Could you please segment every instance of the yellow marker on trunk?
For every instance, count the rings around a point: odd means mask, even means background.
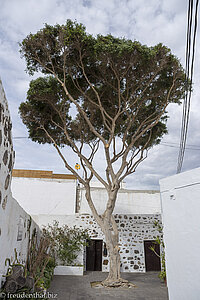
[[[80,168],[80,164],[76,163],[75,168],[77,170],[81,169]]]

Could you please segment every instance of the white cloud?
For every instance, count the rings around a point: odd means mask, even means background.
[[[38,1],[32,0],[6,0],[1,3],[0,28],[0,73],[9,103],[13,122],[13,136],[27,136],[27,131],[18,115],[18,106],[25,98],[30,78],[24,71],[25,63],[20,57],[18,43],[30,32],[35,32],[43,27],[44,23],[52,24],[65,22],[69,18],[83,23],[86,27],[88,32],[94,34],[111,34],[138,40],[147,45],[153,45],[161,42],[170,47],[184,64],[185,43],[187,16],[187,0],[148,0],[123,0],[97,0],[93,1],[87,0],[42,0]],[[169,147],[160,145],[150,151],[149,156],[146,161],[139,166],[135,174],[126,180],[129,187],[142,188],[158,188],[158,180],[162,177],[174,174],[176,171],[178,148]],[[25,139],[23,140],[14,140],[16,155],[16,162],[15,167],[19,168],[48,169],[64,173],[64,167],[54,150],[49,145],[39,145]],[[188,143],[199,144],[199,103],[198,96],[200,90],[196,87],[200,84],[199,67],[199,57],[200,41],[198,37],[196,50],[195,77],[195,91],[192,99],[191,108],[190,125],[188,135]],[[169,110],[170,118],[168,122],[169,134],[164,138],[164,142],[170,142],[179,143],[182,108],[171,104]],[[198,151],[187,150],[185,154],[184,170],[199,166],[199,158]],[[105,168],[102,164],[102,153],[96,158],[96,164],[102,175]],[[65,151],[72,165],[77,161],[76,156],[69,154],[69,149]]]

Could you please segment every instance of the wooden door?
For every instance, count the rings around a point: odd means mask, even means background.
[[[88,246],[86,248],[86,271],[94,271],[95,265],[95,242],[94,240],[90,240],[89,242],[88,240]]]
[[[95,243],[95,271],[102,271],[102,240],[96,240]]]
[[[160,257],[155,254],[150,248],[152,246],[154,246],[155,250],[158,255],[160,255],[160,246],[161,245],[153,243],[156,241],[144,241],[145,259],[146,271],[160,271],[161,269]]]
[[[88,246],[86,248],[86,271],[101,271],[102,269],[102,240],[91,240],[88,242]]]

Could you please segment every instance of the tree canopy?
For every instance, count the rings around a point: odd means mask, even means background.
[[[81,24],[68,20],[65,25],[57,25],[53,26],[47,25],[35,34],[28,35],[21,43],[21,55],[25,57],[29,74],[39,72],[44,73],[43,77],[31,81],[27,96],[27,101],[20,105],[20,114],[29,131],[30,138],[41,143],[51,143],[55,140],[58,145],[68,145],[72,147],[74,142],[93,143],[99,140],[103,141],[104,145],[111,145],[115,138],[120,138],[126,146],[133,150],[143,147],[147,149],[160,142],[162,135],[167,133],[166,122],[167,116],[166,107],[170,102],[179,103],[184,93],[185,75],[179,61],[166,46],[159,44],[153,47],[148,47],[136,41],[132,41],[124,38],[117,38],[110,35],[105,36],[99,35],[95,37],[87,33],[85,27]],[[77,109],[71,109],[72,105]]]
[[[28,129],[30,138],[40,143],[52,143],[63,161],[67,169],[73,173],[85,187],[88,204],[95,219],[105,235],[110,261],[110,269],[106,284],[114,284],[124,282],[120,276],[119,234],[117,224],[114,219],[113,212],[121,182],[127,176],[134,172],[140,162],[146,158],[148,149],[159,143],[162,137],[167,131],[166,123],[167,117],[166,107],[170,103],[180,103],[185,91],[185,73],[179,61],[166,46],[159,44],[153,47],[148,47],[136,41],[132,41],[124,38],[117,38],[111,35],[105,36],[101,35],[93,36],[87,33],[85,27],[68,19],[65,25],[46,26],[35,34],[30,34],[21,42],[21,54],[26,59],[27,71],[32,76],[36,71],[43,76],[31,81],[26,101],[20,105],[20,113],[23,121]],[[92,199],[90,183],[94,175],[103,184],[106,189],[108,197],[103,214],[99,214]],[[60,146],[69,145],[79,158],[83,169],[83,176],[79,175],[74,168],[70,159],[64,157]],[[105,162],[105,179],[95,167],[94,158],[99,149],[99,145],[103,145],[102,163]]]

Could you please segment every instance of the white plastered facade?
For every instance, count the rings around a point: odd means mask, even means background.
[[[10,259],[10,263],[14,262],[16,253],[17,253],[17,258],[21,263],[25,262],[27,255],[27,251],[29,236],[27,230],[29,227],[31,233],[35,229],[39,232],[39,228],[33,221],[32,223],[30,217],[12,196],[10,184],[11,184],[11,174],[14,162],[14,154],[12,142],[11,129],[12,126],[7,102],[1,81],[0,82],[0,286],[5,279],[4,275],[6,275],[8,264],[5,265],[6,259]]]
[[[170,300],[186,300],[190,299],[195,300],[200,300],[200,287],[199,283],[200,273],[200,261],[199,257],[200,243],[200,219],[199,215],[200,209],[200,168],[195,169],[160,180],[162,212],[162,217],[164,228],[164,237],[166,257],[167,278],[167,282]]]

